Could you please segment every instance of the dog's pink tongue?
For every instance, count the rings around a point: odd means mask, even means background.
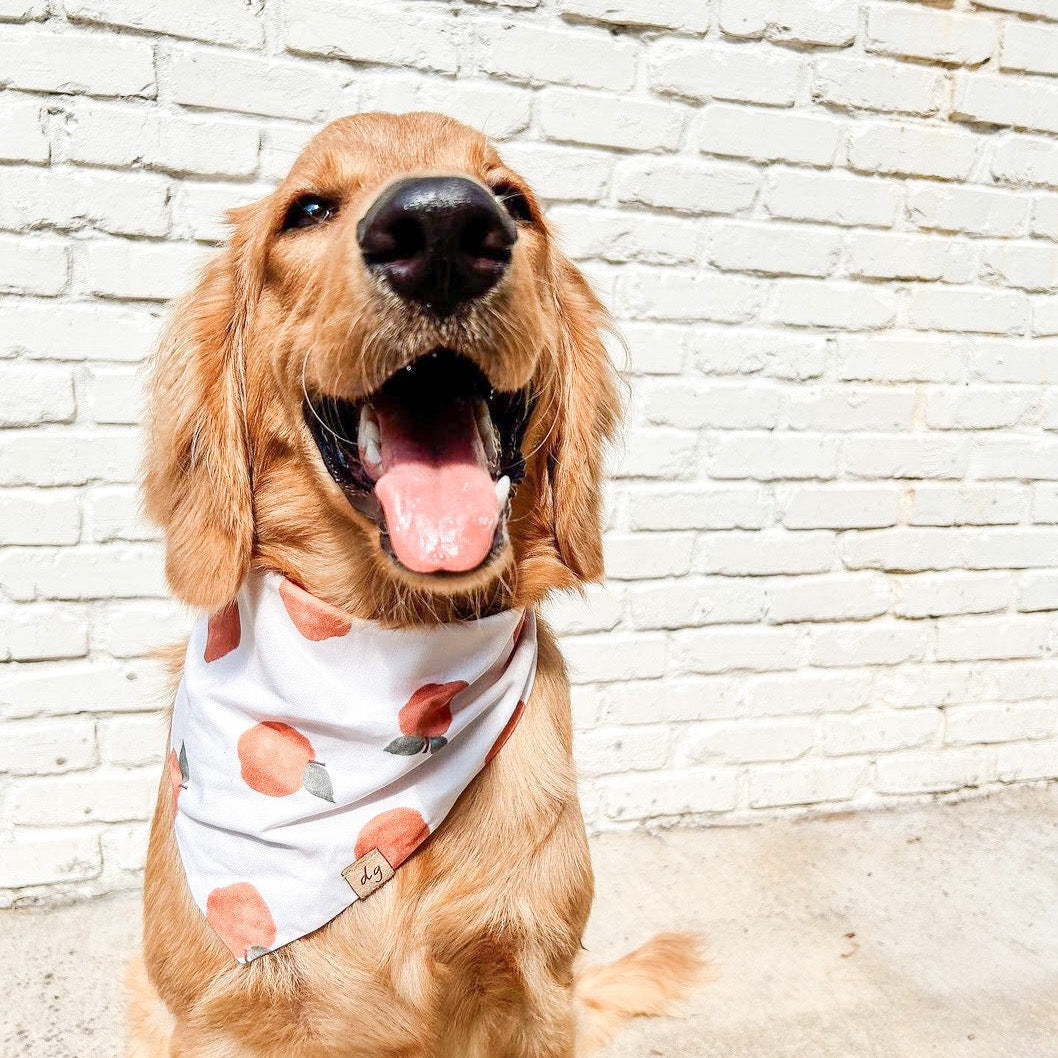
[[[479,436],[472,402],[458,399],[444,405],[443,412],[423,415],[380,402],[375,408],[380,430],[383,473],[376,482],[375,492],[384,510],[393,549],[401,563],[414,572],[428,573],[439,571],[459,572],[473,570],[485,560],[491,549],[499,516],[498,501]]]

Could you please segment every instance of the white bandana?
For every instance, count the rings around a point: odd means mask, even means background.
[[[192,898],[238,961],[248,961],[320,928],[359,898],[370,896],[436,830],[465,788],[498,751],[518,721],[536,674],[537,646],[535,615],[512,610],[469,622],[391,630],[331,608],[275,573],[250,577],[235,603],[195,625],[173,714],[170,761],[177,840]]]

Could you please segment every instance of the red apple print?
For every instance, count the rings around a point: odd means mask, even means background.
[[[466,681],[455,681],[442,684],[431,683],[417,689],[399,713],[398,722],[403,735],[392,741],[386,748],[387,752],[402,755],[412,755],[422,752],[433,752],[447,744],[446,734],[452,721],[451,704],[454,698],[469,685]]]
[[[410,808],[397,808],[382,813],[371,820],[363,827],[356,842],[354,856],[358,859],[377,848],[395,870],[430,836],[429,827],[419,812]]]
[[[241,627],[239,610],[237,600],[233,601],[210,617],[208,622],[207,641],[204,653],[204,660],[209,663],[224,657],[238,647],[241,636]]]
[[[320,601],[298,586],[284,579],[280,585],[280,594],[287,612],[295,626],[304,638],[313,641],[319,641],[346,635],[352,627],[352,618],[338,610]]]
[[[485,764],[490,763],[499,753],[519,723],[525,707],[524,701],[519,701],[507,724],[486,756]]]
[[[275,942],[276,928],[270,909],[255,887],[249,883],[242,882],[213,890],[207,898],[207,921],[217,935],[237,959],[245,959],[255,949],[270,949]]]
[[[256,792],[277,797],[287,796],[302,789],[324,800],[334,801],[332,786],[324,766],[316,761],[313,748],[308,739],[289,725],[276,721],[268,721],[256,725],[242,734],[238,740],[237,751],[243,780]]]

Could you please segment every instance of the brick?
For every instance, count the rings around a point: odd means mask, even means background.
[[[1058,544],[1058,532],[1044,528],[1023,528],[1013,527],[995,529],[985,532],[978,531],[964,543],[965,561],[967,568],[975,569],[1051,567],[1058,565],[1058,554],[1053,550]]]
[[[756,331],[742,326],[735,332],[728,328],[703,328],[699,326],[690,334],[688,346],[695,368],[704,374],[730,374],[768,377],[800,381],[818,377],[823,373],[828,341],[822,336],[807,336],[786,331]]]
[[[754,487],[737,487],[727,488],[717,485],[708,485],[697,489],[634,491],[629,498],[629,519],[632,528],[645,530],[759,528],[765,525],[768,515],[768,497],[762,489]]]
[[[894,665],[913,660],[922,660],[926,653],[931,639],[930,630],[920,624],[882,620],[865,624],[822,626],[812,630],[809,642],[809,663],[823,667],[843,667],[853,665]]]
[[[842,539],[842,560],[849,569],[873,568],[895,572],[908,572],[951,569],[959,567],[963,560],[960,548],[961,541],[951,533],[939,528],[899,528],[850,533]]]
[[[831,672],[816,670],[802,670],[775,676],[770,675],[743,677],[738,681],[742,691],[741,714],[750,717],[783,715],[822,714],[853,711],[866,705],[870,697],[873,679],[869,670],[842,672]]]
[[[620,324],[621,350],[615,350],[614,356],[619,362],[622,355],[627,360],[622,369],[635,375],[652,376],[669,376],[681,373],[685,358],[684,338],[685,332],[681,327],[651,323],[632,322]]]
[[[162,648],[178,644],[187,638],[191,626],[188,614],[178,605],[170,601],[133,600],[104,607],[93,625],[92,634],[93,645],[116,658],[137,658],[150,655]],[[138,699],[140,709],[159,705],[159,701]]]
[[[1027,326],[1029,309],[1027,298],[1022,293],[998,291],[985,288],[959,289],[930,286],[916,286],[911,289],[908,310],[909,324],[914,329],[997,334],[1021,332]]]
[[[976,6],[1002,11],[1019,13],[1051,20],[1058,20],[1058,7],[1053,0],[973,0]]]
[[[814,229],[803,225],[793,226],[770,223],[766,225],[737,222],[716,223],[709,231],[709,262],[721,270],[744,271],[773,275],[825,276],[834,271],[841,248],[841,233],[825,229]]]
[[[747,102],[778,106],[793,106],[801,74],[801,62],[796,56],[777,53],[774,49],[747,47],[734,49],[730,47],[669,42],[654,48],[650,56],[650,84],[655,91],[698,101],[713,99]]]
[[[34,99],[23,102],[7,101],[0,116],[0,160],[24,161],[40,163],[47,162],[50,157],[50,147],[44,128],[43,112],[40,103]]]
[[[1053,524],[1058,522],[1058,485],[1048,483],[1033,485],[1032,516],[1034,521]]]
[[[161,683],[158,672],[142,662],[120,663],[108,660],[38,661],[23,665],[7,664],[0,673],[0,713],[6,718],[91,712],[139,711],[161,705]]]
[[[1050,570],[1046,571],[1027,571],[1022,574],[1016,602],[1018,610],[1024,612],[1058,610],[1058,572]]]
[[[75,401],[71,375],[68,369],[23,363],[0,363],[0,428],[18,427],[54,423],[71,422],[75,413]]]
[[[1031,230],[1032,234],[1058,240],[1058,195],[1040,195],[1033,201],[1032,209]]]
[[[790,429],[842,432],[873,430],[898,430],[911,428],[917,402],[916,393],[883,388],[843,387],[820,390],[807,389],[791,397],[788,412]]]
[[[102,868],[98,835],[91,833],[51,833],[44,835],[20,836],[15,844],[6,843],[0,847],[0,887],[14,889],[30,886],[57,884],[86,880],[98,876]]]
[[[938,754],[935,750],[881,757],[876,765],[876,786],[880,793],[904,794],[930,792],[937,793],[969,787],[977,787],[994,780],[996,773],[996,759],[993,752],[979,750],[964,750]]]
[[[38,604],[31,607],[6,608],[3,613],[3,626],[0,632],[0,659],[14,661],[40,661],[83,657],[87,650],[87,634],[86,623],[81,613],[47,604]]]
[[[636,57],[635,41],[615,39],[606,32],[555,31],[527,25],[510,24],[486,29],[481,35],[478,45],[482,67],[491,74],[531,83],[553,83],[623,91],[631,89],[635,79]]]
[[[736,723],[719,723],[710,725],[682,740],[681,755],[687,764],[714,764],[783,761],[794,760],[805,755],[813,746],[815,739],[815,725],[805,720],[741,720]]]
[[[767,575],[817,573],[831,569],[835,561],[835,541],[832,532],[790,532],[769,529],[759,532],[726,531],[704,534],[694,566],[698,571],[729,576],[760,576]]]
[[[732,37],[758,39],[762,37],[776,42],[840,47],[851,44],[856,36],[858,17],[857,5],[851,0],[839,0],[830,3],[821,0],[720,0],[720,27],[724,34]]]
[[[607,684],[601,690],[600,720],[607,722],[632,725],[639,725],[645,722],[680,722],[733,717],[738,709],[738,688],[741,680],[691,677],[648,681],[635,681]],[[644,709],[644,703],[650,702],[649,709]]]
[[[33,28],[12,29],[0,27],[0,85],[26,91],[49,92],[98,96],[155,96],[154,49],[147,43],[127,38],[77,33],[52,33]]]
[[[177,45],[172,49],[170,78],[174,101],[187,106],[307,120],[318,120],[328,112],[336,97],[337,84],[328,70],[310,67],[304,64],[210,49]]]
[[[0,0],[0,21],[25,21],[44,17],[47,12],[47,0]]]
[[[0,746],[0,774],[19,775],[54,774],[85,769],[96,763],[96,749],[95,728],[93,720],[84,718],[9,721],[4,727],[5,737]]]
[[[142,511],[142,499],[138,489],[127,486],[104,486],[89,490],[84,506],[89,527],[88,538],[97,543],[121,541],[139,541],[157,539],[160,532],[145,521]]]
[[[1046,740],[1029,744],[1017,743],[996,746],[997,776],[1001,782],[1015,782],[1049,778],[1054,770],[1054,762],[1058,753],[1058,740]]]
[[[564,644],[564,651],[572,682],[577,683],[603,683],[660,676],[665,669],[667,652],[665,637],[657,632],[631,635],[607,633],[601,636],[588,635],[575,637]]]
[[[140,715],[126,715],[102,718],[98,722],[99,756],[104,764],[131,767],[161,763],[165,755],[169,725],[166,714],[160,712]]]
[[[660,629],[719,624],[757,622],[764,614],[764,590],[760,583],[739,578],[715,577],[704,579],[682,578],[677,582],[667,581],[656,584],[633,585],[628,590],[628,600],[632,621],[637,629]]]
[[[163,301],[173,298],[184,292],[205,263],[207,255],[196,245],[173,243],[148,243],[115,240],[106,242],[94,242],[87,245],[87,280],[91,293],[104,297]]]
[[[817,60],[815,65],[812,97],[817,102],[848,109],[906,113],[925,116],[937,113],[945,82],[943,74],[939,71],[899,63],[866,61],[861,57],[850,59],[836,57]]]
[[[226,217],[227,211],[263,199],[271,190],[263,185],[233,185],[229,183],[213,184],[196,182],[185,184],[178,189],[173,200],[173,236],[178,239],[189,239],[217,244],[223,243],[231,236],[232,228]]]
[[[940,237],[925,237],[881,232],[856,232],[851,236],[848,246],[847,267],[850,274],[861,278],[936,281],[955,283],[966,283],[972,281],[976,273],[976,263],[973,244]]]
[[[169,229],[168,201],[170,188],[163,178],[145,174],[103,174],[64,169],[10,168],[0,169],[0,227],[12,230],[43,227],[73,230],[92,227],[113,234],[155,236],[164,235]]]
[[[66,286],[69,278],[70,264],[68,248],[62,240],[43,237],[31,237],[16,235],[0,235],[0,292],[37,294],[43,296],[53,296],[62,292]]]
[[[709,27],[709,12],[706,5],[689,4],[682,0],[560,0],[559,10],[564,16],[617,25],[669,28],[694,33],[703,32]]]
[[[140,166],[176,174],[193,174],[197,176],[245,176],[253,174],[257,169],[260,139],[260,131],[244,121],[233,121],[217,116],[204,117],[160,112],[156,110],[113,103],[79,104],[72,108],[66,126],[66,149],[71,160],[85,164],[120,168]]]
[[[797,113],[786,113],[718,103],[705,106],[698,124],[696,143],[702,153],[745,158],[760,162],[784,161],[819,166],[828,166],[833,162],[842,133],[841,123],[830,119]]]
[[[922,8],[910,4],[872,3],[867,8],[865,47],[867,51],[900,57],[927,60],[954,65],[980,65],[991,57],[996,47],[998,35],[997,22],[986,17]]]
[[[81,548],[60,548],[8,549],[0,558],[0,583],[11,598],[22,600],[41,598],[74,600],[112,597],[125,598],[166,594],[160,549],[152,546],[101,548],[87,545]]]
[[[651,391],[647,406],[647,418],[652,422],[684,428],[717,428],[722,429],[771,428],[777,424],[780,406],[780,391],[774,386],[717,383],[695,384],[684,381],[658,386]]]
[[[713,320],[725,322],[741,322],[752,318],[760,307],[764,292],[759,283],[743,278],[707,275],[701,276],[669,270],[648,272],[644,270],[622,277],[623,299],[630,309],[649,318],[672,320]]]
[[[558,232],[564,251],[574,259],[596,258],[615,262],[638,260],[661,264],[687,263],[695,260],[698,233],[683,221],[676,219],[662,219],[651,215],[602,210],[598,207],[564,206],[552,209],[548,215]]]
[[[797,669],[802,659],[801,636],[798,630],[782,628],[752,628],[748,629],[727,629],[681,630],[672,634],[675,658],[679,671],[703,674],[745,670],[752,671],[785,670]]]
[[[615,176],[617,195],[621,201],[691,213],[722,214],[743,212],[752,206],[761,183],[761,176],[754,167],[733,163],[699,163],[682,159],[636,158],[619,161]]]
[[[76,543],[80,537],[81,523],[80,510],[76,494],[66,490],[6,490],[0,494],[0,545],[67,545]]]
[[[783,219],[820,222],[848,226],[888,227],[892,225],[902,202],[902,190],[896,183],[835,174],[820,176],[789,170],[772,170],[763,198],[764,209],[770,216]]]
[[[905,382],[954,382],[962,379],[966,373],[959,339],[941,339],[914,335],[895,337],[888,335],[870,335],[861,337],[842,337],[838,339],[838,378],[851,381]]]
[[[1039,413],[1038,395],[1030,391],[999,387],[968,390],[961,388],[940,388],[929,393],[925,419],[928,427],[935,429],[995,429],[1016,424]]]
[[[737,802],[737,774],[734,770],[723,771],[695,769],[681,772],[629,777],[602,787],[602,806],[606,817],[618,823],[648,818],[692,816],[732,810]]]
[[[820,576],[802,576],[779,580],[768,585],[767,620],[772,623],[863,620],[884,615],[890,608],[890,592],[886,578],[879,574],[840,573]]]
[[[697,442],[697,435],[690,431],[660,430],[655,428],[648,431],[630,431],[626,433],[626,444],[613,471],[615,478],[662,478],[666,479],[686,477],[691,469]]]
[[[135,310],[120,306],[95,303],[37,303],[24,299],[16,304],[4,306],[4,326],[0,339],[0,349],[6,355],[20,355],[35,359],[141,361],[155,342],[160,328],[160,318],[150,310]]]
[[[635,99],[617,98],[595,93],[577,92],[562,88],[547,88],[540,94],[539,119],[543,134],[551,140],[577,142],[624,149],[645,151],[676,148],[685,122],[682,109],[673,105]]]
[[[1004,24],[1002,49],[1000,57],[1001,69],[1058,76],[1058,28],[1051,28],[1038,23],[1009,20]]]
[[[258,47],[263,41],[262,21],[252,8],[240,0],[155,0],[147,6],[134,0],[62,0],[65,11],[71,21],[116,26],[215,43],[246,47]]]
[[[910,524],[936,526],[1005,524],[1015,524],[1021,521],[1027,513],[1028,497],[1021,488],[990,484],[955,486],[953,485],[916,485],[913,491]]]
[[[448,78],[407,77],[379,75],[365,84],[361,108],[394,113],[428,110],[439,111],[479,129],[493,140],[506,139],[527,128],[530,122],[533,95],[527,88],[501,84],[496,81],[453,81]],[[284,176],[292,155],[277,175]]]
[[[10,817],[16,824],[37,825],[71,825],[88,822],[112,822],[147,819],[153,807],[158,783],[157,767],[150,767],[133,771],[112,772],[98,771],[88,775],[68,775],[44,778],[27,778],[12,784],[10,790]]]
[[[1030,205],[1028,198],[1006,190],[999,191],[976,188],[941,185],[923,182],[911,184],[908,189],[907,208],[908,219],[918,228],[946,232],[964,232],[978,235],[1013,236],[1025,233]]]
[[[993,76],[960,74],[957,79],[952,115],[952,120],[961,120],[1047,132],[1058,132],[1058,86],[1042,79],[1016,78]]]
[[[1009,606],[1013,592],[1013,578],[1008,574],[971,574],[960,571],[953,573],[923,574],[901,577],[898,582],[899,599],[895,612],[901,617],[920,618],[964,614],[978,614],[996,612]]]
[[[613,161],[610,155],[588,150],[566,147],[554,147],[541,144],[512,144],[504,147],[502,153],[505,162],[528,181],[539,196],[547,200],[571,200],[592,201],[601,197],[610,185]]]
[[[1016,187],[1023,185],[1040,185],[1058,188],[1058,145],[1052,140],[1018,136],[1002,138],[995,146],[992,165],[992,175],[999,182],[1012,184]]]
[[[947,710],[945,741],[952,745],[1007,742],[1024,739],[1044,739],[1053,737],[1058,731],[1058,707],[1052,702],[1025,702],[998,707],[994,705],[957,707]]]
[[[136,435],[129,430],[88,432],[74,429],[35,429],[0,432],[0,486],[41,486],[78,485],[97,480],[112,482],[135,480],[139,470],[140,449],[136,442]]]
[[[979,341],[971,347],[969,365],[971,378],[989,382],[1017,382],[1045,384],[1058,380],[1058,366],[1051,343],[1004,341]]]
[[[849,167],[855,170],[885,174],[926,176],[962,180],[968,177],[980,148],[980,141],[975,135],[961,130],[940,129],[923,126],[878,124],[867,126],[852,134],[848,150]]]
[[[1052,291],[1058,283],[1058,247],[1034,242],[1010,242],[986,248],[982,258],[982,277],[988,279],[995,279],[1006,285],[1030,291]]]
[[[797,765],[771,766],[752,769],[749,774],[749,805],[754,808],[791,806],[848,800],[866,783],[867,765],[858,761],[829,761],[825,763],[805,762]]]
[[[838,445],[836,439],[824,436],[781,434],[747,435],[720,440],[712,447],[708,464],[708,473],[715,478],[749,478],[763,481],[785,479],[830,478],[836,473]]]
[[[959,478],[965,474],[968,463],[968,452],[965,442],[941,437],[862,434],[850,437],[844,441],[845,471],[854,477],[865,478]]]
[[[882,292],[878,287],[865,284],[822,282],[807,280],[787,280],[776,284],[768,318],[773,322],[790,326],[834,328],[844,330],[868,330],[886,327],[895,320],[896,308],[890,292]]]
[[[89,369],[86,380],[88,404],[93,421],[106,424],[124,424],[135,425],[141,420],[143,412],[142,376],[134,369],[119,366],[97,365]]]
[[[941,722],[936,710],[917,710],[857,716],[831,716],[822,718],[820,730],[820,747],[827,756],[859,755],[891,752],[916,748],[934,740],[939,733]]]
[[[574,757],[580,774],[593,776],[642,771],[655,771],[668,763],[669,747],[672,736],[669,730],[660,725],[640,730],[614,729],[594,730],[577,734],[574,741]]]
[[[804,485],[784,487],[777,492],[778,517],[787,529],[812,529],[823,528],[836,529],[889,527],[896,524],[900,516],[901,492],[891,487],[853,486],[835,483],[826,485]]]
[[[632,580],[686,574],[689,569],[694,536],[687,533],[650,534],[639,533],[624,535],[608,535],[604,540],[605,563],[608,577],[617,580]]]

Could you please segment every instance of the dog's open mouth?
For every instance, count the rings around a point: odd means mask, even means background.
[[[495,393],[484,374],[470,359],[440,348],[403,366],[369,397],[356,401],[329,396],[308,396],[304,414],[327,470],[355,508],[378,524],[383,548],[406,569],[420,574],[465,573],[479,568],[504,549],[512,488],[520,481],[524,470],[521,448],[529,404],[528,392]]]

